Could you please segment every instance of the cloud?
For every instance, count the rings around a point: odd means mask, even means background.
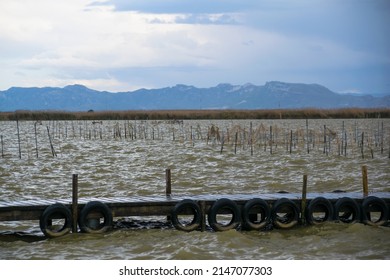
[[[247,1],[237,0],[151,0],[147,1],[127,0],[109,0],[104,3],[104,5],[113,5],[117,11],[137,11],[142,13],[165,14],[210,14],[235,12],[245,10],[249,10],[265,1],[251,0]]]
[[[197,1],[172,0],[130,1],[115,0],[94,2],[73,0],[59,2],[48,0],[24,1],[2,0],[0,4],[0,50],[1,76],[0,87],[62,85],[66,83],[82,83],[97,89],[129,90],[135,87],[153,87],[168,86],[178,83],[185,83],[201,86],[211,86],[221,82],[261,84],[268,80],[281,80],[299,82],[314,82],[341,88],[356,88],[379,83],[372,77],[382,76],[390,68],[388,26],[381,26],[389,21],[381,16],[388,13],[382,1],[373,1],[382,5],[378,8],[363,0],[356,7],[348,0],[336,5],[334,1],[303,1],[293,4],[286,0],[268,1],[240,1],[236,0],[220,1],[201,0]],[[343,78],[360,83],[340,85]],[[363,82],[362,76],[365,68],[370,70]],[[351,79],[354,73],[358,73],[361,81]],[[386,88],[385,82],[379,82],[381,88]]]

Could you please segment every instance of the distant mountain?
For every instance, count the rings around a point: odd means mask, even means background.
[[[118,92],[96,91],[81,85],[72,85],[61,88],[52,87],[36,88],[29,88],[13,87],[5,91],[0,91],[0,111],[33,110],[60,110],[64,111],[111,110],[132,110],[209,109],[264,109],[287,108],[335,108],[354,107],[369,108],[390,107],[390,95],[380,96],[345,94],[339,94],[331,91],[325,87],[317,84],[288,83],[273,81],[261,86],[250,84],[241,85],[221,84],[214,87],[202,88],[179,84],[175,86],[157,89],[141,89],[130,92]]]

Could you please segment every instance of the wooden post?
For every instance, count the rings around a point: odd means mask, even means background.
[[[36,121],[34,124],[35,139],[36,151],[36,158],[38,158],[38,149],[37,134],[37,129],[36,127],[38,122]]]
[[[344,136],[345,140],[344,147],[344,156],[347,156],[347,134],[345,130],[344,132]]]
[[[166,196],[168,199],[171,195],[171,171],[170,169],[166,169]],[[169,215],[167,215],[167,221],[170,222],[171,220],[171,216]]]
[[[272,135],[272,124],[270,127],[270,154],[272,154],[272,140],[273,142]]]
[[[225,141],[225,137],[223,133],[222,134],[221,141],[221,145],[220,154],[224,153],[223,152],[223,149]]]
[[[19,126],[19,122],[17,119],[16,123],[17,121],[17,133],[18,139],[19,155],[20,160],[21,158],[21,146],[20,135]]]
[[[344,150],[344,144],[345,138],[344,140],[345,130],[345,125],[343,120],[342,125],[342,134],[341,141],[342,139],[341,144],[341,155],[343,154]]]
[[[2,159],[4,156],[4,152],[3,139],[3,135],[1,135],[1,151]]]
[[[166,169],[166,196],[170,196],[171,194],[171,171],[170,169]]]
[[[50,136],[49,126],[47,126],[47,131],[49,140],[52,153],[53,157],[56,157],[57,155],[55,151],[54,147],[52,143],[51,134]]]
[[[191,125],[190,127],[190,144],[193,145],[193,139],[192,134],[193,136],[193,129]],[[221,149],[221,154],[222,152],[223,147]],[[223,144],[221,145],[223,146]]]
[[[323,145],[324,143],[323,152],[324,154],[327,153],[326,146],[326,125],[324,125],[324,136]]]
[[[236,131],[235,138],[234,152],[236,155],[237,147],[238,135],[238,131],[237,133]]]
[[[367,166],[363,165],[362,168],[362,173],[363,189],[363,193],[364,197],[367,197],[368,195],[368,179],[367,170]]]
[[[302,191],[301,208],[301,223],[304,224],[305,224],[305,214],[306,204],[307,186],[307,176],[305,173],[303,176],[303,186]]]
[[[380,143],[381,149],[381,154],[383,154],[384,148],[383,146],[384,142],[384,125],[382,120],[381,135],[381,145]]]
[[[73,174],[72,181],[72,231],[73,233],[77,233],[77,229],[78,213],[78,174]]]
[[[309,146],[309,135],[308,124],[308,120],[306,117],[306,139],[307,151],[308,155],[310,151]]]
[[[253,157],[253,125],[251,121],[250,123],[250,144],[251,154]]]

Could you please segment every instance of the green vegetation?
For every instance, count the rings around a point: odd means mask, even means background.
[[[308,118],[312,119],[337,118],[390,118],[390,108],[367,109],[355,108],[346,108],[342,109],[285,109],[263,110],[170,110],[140,111],[99,111],[77,112],[55,111],[27,111],[5,112],[0,112],[0,120],[92,120],[133,120],[137,119],[142,120],[162,120],[207,119],[304,119]]]

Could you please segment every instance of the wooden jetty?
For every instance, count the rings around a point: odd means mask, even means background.
[[[185,231],[200,230],[204,231],[206,227],[206,219],[211,228],[216,231],[221,231],[238,228],[249,230],[261,230],[270,225],[283,229],[291,228],[298,224],[305,224],[314,225],[330,221],[336,221],[346,223],[360,222],[375,226],[380,226],[389,224],[390,192],[381,192],[368,194],[367,183],[365,179],[366,173],[363,167],[363,192],[306,193],[307,176],[304,176],[302,193],[261,193],[257,194],[211,195],[176,196],[171,194],[170,170],[166,171],[166,194],[157,196],[98,198],[78,198],[78,176],[73,174],[73,197],[68,199],[52,200],[32,200],[5,202],[0,201],[0,221],[39,220],[41,230],[47,237],[57,237],[72,232],[102,233],[110,229],[113,223],[113,217],[161,216],[170,221],[175,228]]]

